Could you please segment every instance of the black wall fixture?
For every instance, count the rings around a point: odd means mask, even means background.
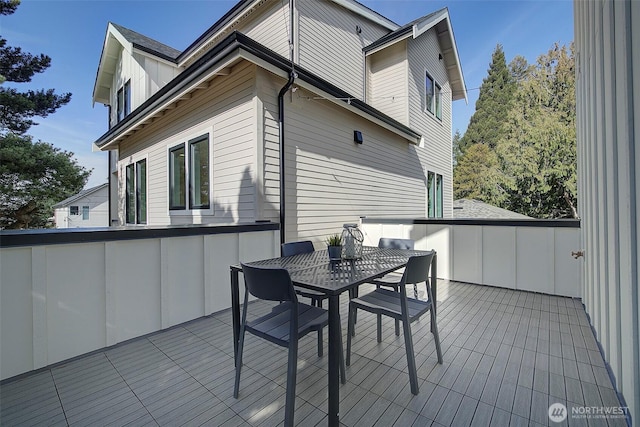
[[[357,130],[354,130],[354,142],[358,144],[362,144],[363,143],[363,139],[362,132]]]

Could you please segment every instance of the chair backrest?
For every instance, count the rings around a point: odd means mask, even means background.
[[[405,284],[427,282],[429,278],[429,274],[431,263],[434,255],[434,251],[429,254],[410,257],[404,272],[403,279]]]
[[[281,268],[259,267],[242,264],[245,284],[249,293],[259,299],[273,301],[292,301],[297,302],[297,298],[288,271]]]
[[[385,237],[379,239],[378,247],[381,248],[402,249],[409,250],[413,250],[415,241],[411,239],[389,238],[383,238]]]
[[[314,247],[312,241],[299,241],[295,242],[282,243],[281,248],[282,256],[286,257],[295,255],[299,254],[308,253],[314,252]]]

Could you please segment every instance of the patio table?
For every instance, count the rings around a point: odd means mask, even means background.
[[[362,284],[404,267],[411,256],[429,254],[431,251],[408,250],[371,247],[364,247],[362,258],[355,260],[330,261],[326,249],[310,253],[250,262],[249,265],[287,269],[293,284],[302,288],[323,292],[328,296],[329,304],[328,310],[329,318],[328,405],[328,425],[339,426],[339,359],[341,332],[341,324],[339,310],[339,298],[342,293],[356,288]],[[242,270],[240,265],[230,265],[234,348],[234,357],[237,361],[240,324],[239,274]],[[431,267],[431,283],[434,297],[433,308],[435,315],[436,303],[437,254],[434,254]]]

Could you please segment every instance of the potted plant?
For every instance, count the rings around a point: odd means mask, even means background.
[[[342,251],[342,239],[341,235],[336,233],[336,234],[329,236],[326,240],[328,247],[328,251],[330,260],[340,260]]]

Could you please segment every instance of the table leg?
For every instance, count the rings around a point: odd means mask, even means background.
[[[339,426],[339,386],[340,354],[341,350],[340,346],[341,334],[340,313],[339,315],[340,306],[339,295],[334,295],[329,297],[329,350],[328,373],[328,426]]]
[[[240,314],[239,291],[239,270],[231,268],[230,273],[231,290],[232,310],[233,333],[234,355],[234,365],[237,358],[239,339],[240,325]]]
[[[432,304],[432,310],[435,318],[436,318],[437,308],[436,309],[437,303],[437,253],[432,257],[431,268],[431,281],[430,279],[433,299]],[[431,332],[435,331],[434,330],[433,323],[431,326]]]

